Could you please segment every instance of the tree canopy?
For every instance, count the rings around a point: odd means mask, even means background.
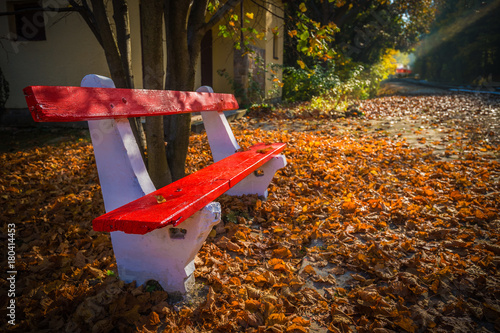
[[[417,50],[417,60],[415,64],[415,70],[424,78],[434,81],[481,84],[481,81],[500,81],[500,48],[500,1],[492,0],[462,0],[456,1],[444,0],[439,2],[437,17],[431,28],[431,33],[423,39]]]
[[[435,8],[434,3],[428,0],[406,1],[366,0],[331,0],[327,1],[317,0],[308,0],[303,2],[287,2],[286,11],[288,38],[285,44],[291,46],[286,49],[285,61],[287,65],[296,65],[297,58],[303,58],[302,51],[308,46],[317,45],[319,40],[328,40],[322,44],[330,49],[326,51],[325,60],[335,59],[342,63],[347,59],[356,62],[371,64],[377,63],[388,49],[409,50],[418,39],[420,35],[427,32],[434,18]],[[304,32],[304,17],[312,23],[308,26],[316,29]],[[328,39],[324,37],[328,27],[331,34]]]

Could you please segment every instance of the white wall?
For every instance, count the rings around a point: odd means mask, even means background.
[[[279,1],[272,1],[267,4],[268,11],[266,14],[266,25],[267,29],[266,36],[266,65],[275,64],[282,65],[283,61],[284,29],[284,21],[280,18],[285,16],[283,8],[285,6]],[[273,55],[274,37],[273,31],[276,27],[278,31],[277,36],[278,40],[277,41],[278,45],[277,52],[278,56],[275,59]],[[266,79],[266,92],[273,88],[273,83],[271,80],[271,73],[268,71]],[[281,88],[278,88],[278,92],[277,95],[271,95],[265,97],[270,98],[281,97]],[[282,71],[279,70],[276,72],[278,79],[282,79]],[[267,70],[272,70],[268,66]]]
[[[46,34],[46,41],[29,41],[19,42],[13,41],[9,25],[9,20],[15,17],[0,16],[0,66],[10,87],[10,95],[5,108],[27,108],[22,89],[29,85],[63,85],[80,86],[80,81],[86,74],[95,73],[109,76],[109,72],[103,50],[84,21],[78,13],[65,13],[45,12]],[[0,11],[7,11],[6,5],[3,0],[0,4]]]

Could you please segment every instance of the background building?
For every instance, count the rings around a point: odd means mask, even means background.
[[[4,124],[24,123],[30,119],[26,106],[22,89],[29,85],[50,85],[79,86],[81,79],[87,74],[97,74],[109,76],[109,71],[103,50],[88,25],[78,13],[70,11],[59,12],[53,11],[27,10],[31,8],[69,8],[67,0],[8,0],[0,2],[0,48],[0,69],[9,87],[9,95],[0,121]],[[235,93],[243,103],[249,102],[248,96],[253,100],[278,98],[282,95],[279,87],[269,94],[273,87],[272,75],[269,71],[271,64],[283,64],[283,4],[279,1],[245,1],[233,11],[239,16],[238,24],[256,29],[262,39],[257,38],[248,46],[255,52],[247,53],[233,49],[234,43],[240,41],[241,36],[221,37],[218,25],[208,33],[203,40],[200,60],[197,65],[196,76],[196,86],[209,85],[217,92]],[[142,88],[141,46],[139,8],[139,0],[128,0],[130,18],[132,67],[135,87]],[[252,12],[253,16],[246,24],[241,18]],[[277,71],[278,78],[282,75]]]

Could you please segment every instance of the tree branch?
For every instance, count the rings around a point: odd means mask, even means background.
[[[280,19],[285,20],[285,18],[281,16],[280,16],[272,11],[267,9],[266,7],[261,4],[257,3],[255,0],[251,0],[251,2],[252,2],[259,7],[270,13],[274,16]],[[270,2],[264,1],[262,2],[267,3],[269,3]]]
[[[102,39],[103,47],[110,72],[112,78],[118,88],[123,88],[127,87],[125,72],[123,68],[118,48],[107,14],[104,0],[91,0],[93,11],[96,21],[96,25]]]
[[[30,12],[36,11],[49,12],[73,12],[83,10],[83,7],[79,6],[75,6],[77,7],[64,8],[46,7],[41,7],[25,8],[13,11],[7,12],[0,12],[0,16],[15,15]]]
[[[116,39],[123,67],[126,75],[127,85],[128,88],[133,88],[134,83],[133,82],[132,63],[131,54],[131,37],[129,19],[129,12],[127,2],[124,0],[112,0],[113,10],[113,18],[115,23],[116,29]]]
[[[211,29],[223,18],[226,13],[232,9],[233,9],[239,4],[243,2],[243,0],[228,0],[210,19],[210,20],[201,27],[200,30],[203,34],[207,31]]]
[[[193,39],[199,38],[201,39],[208,30],[204,30],[203,27],[205,19],[207,4],[208,6],[208,0],[200,0],[198,1],[193,1],[188,20],[188,46],[192,43]]]
[[[96,19],[89,6],[86,0],[83,0],[81,6],[76,3],[75,0],[68,0],[71,6],[80,8],[79,12],[81,16],[87,24],[96,38],[99,44],[104,48],[104,44],[99,30],[96,21]]]

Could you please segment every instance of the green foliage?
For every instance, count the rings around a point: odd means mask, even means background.
[[[334,40],[334,36],[339,30],[333,22],[322,24],[306,15],[307,7],[305,3],[301,3],[296,11],[294,15],[295,27],[287,32],[291,39],[292,38],[296,39],[296,48],[300,53],[312,58],[321,59],[325,61],[334,58],[335,52],[331,45]]]
[[[354,65],[349,68],[345,68],[341,71],[335,71],[335,67],[331,65],[325,67],[318,64],[311,69],[306,69],[287,67],[284,71],[284,80],[283,95],[285,100],[289,102],[302,101],[312,101],[313,105],[319,108],[324,107],[324,102],[328,103],[335,102],[335,107],[348,98],[359,99],[365,99],[370,96],[371,84],[369,71],[365,71],[362,65]]]
[[[389,74],[391,74],[390,68],[385,67],[383,62],[379,62],[374,65],[364,70],[361,75],[362,79],[366,84],[363,91],[362,95],[364,98],[359,99],[371,98],[375,97],[380,87],[380,82],[388,78]]]
[[[214,0],[216,1],[209,1],[207,5],[207,9],[208,13],[213,15],[220,6],[220,1],[218,0]]]
[[[284,62],[285,66],[294,66],[297,60],[305,55],[317,58],[337,60],[342,57],[349,58],[355,62],[371,65],[378,62],[387,49],[407,50],[412,47],[422,34],[427,32],[434,18],[436,2],[427,0],[399,1],[307,0],[300,2],[286,1],[285,11],[287,19],[285,41],[286,48]]]
[[[236,14],[231,11],[229,15],[227,15],[225,24],[220,24],[218,35],[225,38],[231,38],[234,42],[234,48],[238,50],[244,49],[247,52],[252,52],[250,45],[256,45],[257,39],[261,40],[265,39],[266,31],[262,31],[260,32],[251,25],[251,22],[254,18],[254,13],[247,13],[242,17]],[[241,35],[244,38],[240,38]]]
[[[248,76],[245,89],[242,83],[235,81],[233,76],[232,76],[225,70],[218,70],[217,73],[228,81],[231,86],[235,96],[241,100],[243,104],[240,103],[242,107],[248,107],[251,105],[262,104],[267,99],[271,99],[280,95],[280,87],[284,84],[278,79],[278,74],[282,67],[282,65],[271,63],[266,66],[264,64],[264,59],[255,55],[254,60],[255,65],[253,70],[248,72]],[[272,81],[271,88],[267,91],[263,91],[262,82],[257,78],[263,74],[271,83]]]
[[[219,30],[218,35],[224,37],[224,38],[228,38],[233,36],[233,32],[230,31],[226,25],[219,25]]]
[[[285,67],[283,71],[283,97],[287,102],[304,101],[310,100],[315,96],[319,96],[337,87],[340,83],[339,77],[335,72],[335,68],[333,64],[323,66],[317,63],[312,69],[304,68]]]
[[[283,97],[287,102],[310,101],[314,108],[323,109],[328,108],[345,109],[350,100],[365,99],[376,95],[380,82],[391,74],[395,67],[395,49],[407,50],[418,38],[421,33],[426,32],[434,17],[435,4],[426,0],[417,0],[412,2],[372,1],[361,2],[340,0],[304,0],[300,2],[286,2],[287,27],[283,79]]]
[[[387,78],[393,69],[390,62],[385,58],[378,63],[372,66],[365,68],[362,64],[356,63],[344,63],[340,70],[336,70],[336,67],[331,63],[325,66],[317,63],[310,69],[306,67],[302,68],[286,67],[283,74],[283,97],[287,102],[306,101],[311,101],[312,108],[317,109],[325,109],[332,108],[345,109],[351,100],[367,99],[376,95],[381,81]]]

